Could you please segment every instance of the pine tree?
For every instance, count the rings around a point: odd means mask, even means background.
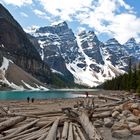
[[[128,78],[128,86],[127,90],[131,91],[130,90],[132,89],[132,67],[131,56],[129,59],[129,65]]]
[[[133,71],[133,72],[131,76],[132,76],[131,79],[131,90],[132,88],[135,92],[137,88],[137,75],[136,66],[135,64]]]
[[[140,62],[138,67],[137,74],[137,92],[140,93]]]

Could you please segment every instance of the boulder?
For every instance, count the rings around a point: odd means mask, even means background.
[[[123,110],[131,110],[131,107],[133,103],[128,102],[128,103],[123,104]]]
[[[132,128],[131,127],[131,132],[135,135],[140,135],[140,125],[137,126]]]
[[[140,118],[140,110],[136,109],[133,109],[133,113],[135,116],[139,116]]]
[[[128,120],[126,121],[130,122],[134,122],[138,124],[139,124],[139,118],[136,116],[132,115],[126,119]]]
[[[132,114],[131,111],[127,110],[123,110],[125,111],[122,111],[122,114],[127,117],[128,117]]]
[[[123,109],[123,106],[121,105],[117,106],[114,108],[114,111],[117,111],[121,113]]]
[[[138,126],[138,124],[134,122],[128,122],[128,125],[130,129],[134,127]]]
[[[128,123],[127,123],[123,120],[124,121],[115,122],[111,128],[111,131],[119,130],[128,129],[129,128]]]
[[[121,120],[126,120],[126,116],[122,115],[124,114],[119,114],[116,119],[116,120],[120,121]]]
[[[113,119],[111,118],[104,118],[104,124],[105,126],[110,128],[110,126],[111,128],[114,123]]]
[[[131,106],[132,109],[140,109],[140,104],[138,103],[133,103]]]
[[[120,113],[118,111],[114,111],[112,114],[113,119],[114,118],[118,118],[117,117]]]
[[[128,129],[125,129],[121,130],[116,130],[112,132],[112,137],[118,138],[122,139],[130,137],[132,135],[130,131]]]

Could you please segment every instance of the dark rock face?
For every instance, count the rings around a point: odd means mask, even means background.
[[[140,44],[138,44],[134,38],[131,38],[124,44],[124,48],[129,55],[133,57],[133,55],[136,59],[140,60]]]
[[[115,66],[116,66],[121,69],[126,70],[127,70],[128,66],[129,56],[126,51],[127,50],[123,49],[123,45],[122,45],[114,38],[110,39],[105,43],[105,44],[103,48],[104,51],[103,52],[104,55],[108,56],[107,61],[109,61]]]
[[[1,54],[7,58],[11,59],[13,62],[22,68],[26,71],[37,77],[42,80],[47,81],[45,80],[50,80],[46,77],[50,74],[50,70],[49,69],[41,59],[41,58],[38,52],[33,45],[29,40],[26,34],[21,27],[14,19],[8,11],[0,4],[0,50]],[[46,75],[45,77],[44,75],[45,73]]]
[[[108,62],[109,60],[112,64],[120,69],[127,71],[128,69],[128,65],[130,57],[131,57],[133,63],[137,63],[138,61],[138,57],[134,54],[135,50],[132,55],[129,51],[128,53],[128,50],[126,48],[126,44],[122,45],[114,38],[113,39],[109,39],[105,44],[103,48],[104,50],[104,55],[109,56],[107,60]],[[139,50],[140,52],[140,49]]]
[[[70,78],[68,80],[72,81],[74,80],[72,74],[67,70],[66,65],[67,64],[72,63],[78,56],[79,55],[77,41],[76,43],[76,38],[74,35],[74,34],[71,29],[70,30],[66,22],[64,22],[54,26],[42,27],[36,30],[36,31],[33,35],[38,39],[38,43],[39,43],[41,47],[39,48],[38,46],[37,48],[44,61],[45,62],[52,68],[50,69],[55,69],[56,71],[60,72],[65,76]],[[33,43],[33,38],[30,37],[30,38]]]
[[[97,37],[93,31],[89,31],[89,32],[84,31],[82,32],[78,35],[81,43],[81,46],[85,54],[92,60],[99,64],[104,64],[104,62],[101,55],[100,50],[100,48],[103,44],[99,41]]]

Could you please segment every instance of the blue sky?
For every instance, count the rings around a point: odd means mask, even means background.
[[[140,0],[0,0],[0,4],[1,2],[10,12],[14,17],[21,25],[24,29],[27,29],[33,26],[47,26],[53,24],[57,24],[58,22],[67,21],[69,27],[73,29],[75,33],[77,33],[81,30],[94,30],[97,35],[101,41],[105,41],[110,38],[114,37],[121,43],[125,43],[129,38],[134,37],[135,37],[138,42],[140,42],[140,10],[139,6],[140,4]]]

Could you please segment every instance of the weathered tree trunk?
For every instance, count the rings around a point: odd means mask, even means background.
[[[49,133],[46,133],[44,134],[39,138],[36,140],[42,140],[46,139],[46,138],[48,134]]]
[[[84,136],[79,127],[76,127],[78,133],[81,139],[82,140],[86,140]]]
[[[72,124],[71,121],[69,127],[68,140],[73,140],[73,132],[72,128]]]
[[[102,105],[99,107],[108,107],[113,106],[111,107],[122,104],[128,101],[128,99],[124,100],[115,102]]]
[[[103,107],[99,108],[96,108],[95,111],[99,112],[104,111],[108,111],[113,109],[115,107]]]
[[[0,131],[4,130],[12,126],[13,126],[18,123],[26,119],[26,117],[22,116],[17,116],[19,117],[15,117],[1,123],[0,124]]]
[[[78,134],[74,125],[73,124],[73,128],[74,140],[81,140],[80,136]]]
[[[66,140],[68,135],[68,131],[69,123],[68,122],[64,122],[64,128],[63,126],[62,136],[61,140]]]
[[[111,115],[111,111],[104,111],[106,112],[102,112],[98,114],[93,114],[92,117],[95,118],[104,118],[112,116]]]
[[[30,124],[25,124],[25,125],[20,127],[16,129],[15,130],[14,132],[6,136],[5,139],[11,139],[12,138],[17,134],[33,126],[38,120],[35,120],[35,121],[28,123]]]
[[[88,115],[84,112],[83,111],[79,117],[80,121],[80,122],[82,125],[85,131],[90,139],[91,140],[103,140],[102,136],[101,136],[97,130],[92,124],[89,119]]]
[[[49,133],[47,131],[50,129],[42,129],[44,130],[39,130],[27,133],[22,135],[18,135],[11,139],[9,140],[26,140],[30,138],[35,138],[36,136],[36,139],[40,137],[45,133]]]
[[[53,124],[50,130],[46,139],[47,140],[55,140],[56,138],[57,129],[59,122],[60,118],[58,118]]]
[[[100,98],[112,100],[117,101],[121,101],[121,99],[116,97],[109,96],[103,95],[99,95],[98,97]]]

